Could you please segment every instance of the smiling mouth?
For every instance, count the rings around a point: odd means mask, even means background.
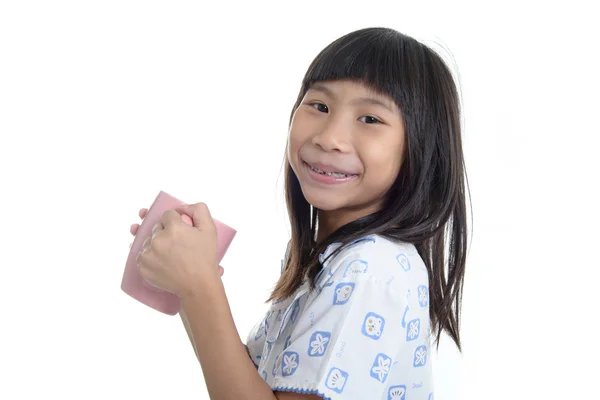
[[[338,172],[326,172],[305,162],[306,165],[313,171],[318,174],[335,178],[339,179],[353,177],[353,176],[357,176],[357,174],[349,174]]]

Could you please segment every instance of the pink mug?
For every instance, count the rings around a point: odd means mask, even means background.
[[[178,313],[180,308],[180,302],[177,296],[152,285],[139,275],[136,258],[141,251],[146,238],[151,236],[153,226],[160,221],[162,215],[165,211],[174,209],[184,203],[161,190],[152,205],[149,209],[137,232],[128,256],[124,271],[121,288],[125,293],[142,303],[156,310],[169,315],[174,315]],[[221,222],[214,220],[217,232],[218,254],[218,260],[220,263],[236,233],[234,229]],[[182,214],[182,220],[191,225],[191,217]]]

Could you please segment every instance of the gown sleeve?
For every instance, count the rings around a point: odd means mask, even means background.
[[[399,279],[387,279],[382,274],[368,272],[373,263],[385,263],[387,259],[367,254],[355,255],[352,263],[345,260],[347,267],[339,269],[330,279],[332,284],[323,286],[321,292],[302,311],[303,322],[295,325],[290,337],[290,342],[278,357],[272,387],[274,391],[287,391],[309,394],[317,394],[327,399],[385,399],[390,389],[388,378],[392,369],[398,363],[413,363],[414,349],[406,346],[403,315],[408,303],[407,297],[408,285]]]

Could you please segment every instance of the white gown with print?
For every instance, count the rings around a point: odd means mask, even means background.
[[[249,353],[259,373],[274,391],[287,391],[317,394],[326,399],[433,400],[433,383],[430,356],[430,332],[428,274],[423,261],[412,244],[393,242],[380,236],[373,235],[358,240],[327,261],[317,279],[317,290],[310,291],[307,281],[289,299],[272,304],[264,319],[254,327],[247,339]],[[334,243],[321,256],[322,261],[340,245]]]

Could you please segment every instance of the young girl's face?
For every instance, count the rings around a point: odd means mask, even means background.
[[[333,214],[339,216],[338,227],[380,209],[384,196],[395,180],[400,170],[405,144],[405,135],[401,113],[392,98],[377,93],[369,87],[359,82],[348,80],[316,82],[308,91],[294,114],[289,133],[288,160],[299,181],[306,200],[329,216]]]

